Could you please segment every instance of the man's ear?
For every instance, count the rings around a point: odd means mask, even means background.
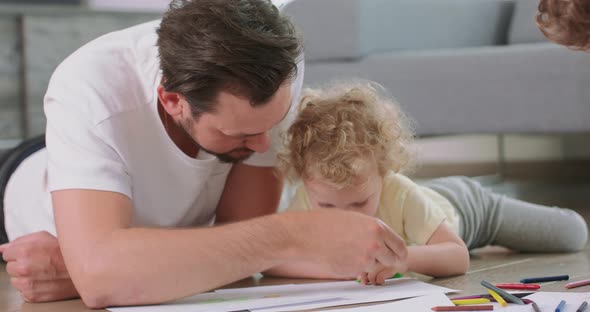
[[[182,116],[182,111],[183,109],[181,100],[182,98],[179,93],[171,92],[166,91],[162,85],[159,85],[157,89],[158,96],[160,103],[167,113],[175,119],[175,117]]]

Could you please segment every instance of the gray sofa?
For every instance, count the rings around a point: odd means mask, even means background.
[[[357,77],[375,80],[387,88],[416,122],[416,130],[419,135],[482,133],[577,133],[590,131],[590,55],[583,52],[575,52],[548,42],[536,27],[533,18],[536,11],[537,0],[297,0],[285,6],[285,11],[293,17],[305,36],[306,48],[306,85],[315,86],[337,79]]]

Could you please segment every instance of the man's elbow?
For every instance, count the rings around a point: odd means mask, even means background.
[[[124,295],[124,289],[129,289],[122,284],[123,281],[118,281],[113,278],[113,270],[109,270],[105,263],[100,261],[89,261],[82,266],[74,280],[74,283],[82,300],[86,306],[92,309],[99,309],[111,306],[124,305],[127,303],[121,302],[121,295]]]
[[[124,285],[125,281],[120,280],[120,281],[113,280],[107,281],[105,279],[97,281],[95,279],[94,285],[90,284],[94,282],[89,277],[89,281],[82,282],[79,291],[80,296],[85,305],[89,308],[94,309],[101,309],[110,307],[149,304],[153,304],[146,298],[142,298],[139,291],[134,291],[132,285]]]
[[[112,306],[110,299],[105,296],[101,296],[91,292],[85,293],[84,294],[81,290],[81,298],[83,302],[88,308],[93,309],[101,309],[106,308]]]
[[[103,286],[104,283],[99,275],[92,271],[86,270],[74,282],[82,300],[86,306],[92,309],[99,309],[108,307],[113,305],[114,299],[112,296],[112,292],[108,290],[108,287]],[[112,288],[114,288],[113,284]]]

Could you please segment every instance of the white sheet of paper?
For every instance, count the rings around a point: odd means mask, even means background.
[[[431,308],[437,306],[441,306],[454,305],[443,293],[437,293],[416,298],[408,299],[389,303],[343,309],[329,310],[329,312],[372,312],[395,311],[407,311],[418,312],[425,311],[432,312]]]
[[[110,312],[219,312],[243,310],[251,308],[289,304],[303,303],[326,299],[325,297],[317,296],[295,296],[287,298],[286,297],[266,298],[246,295],[240,296],[230,296],[213,292],[201,294],[169,303],[160,305],[142,306],[107,308]]]
[[[538,304],[553,304],[557,305],[561,300],[565,300],[567,302],[578,303],[580,304],[584,301],[588,301],[590,305],[590,292],[538,292],[528,296],[526,298],[536,302]]]
[[[307,304],[285,305],[274,307],[255,308],[250,310],[254,312],[281,312],[322,308],[371,302],[377,302],[408,298],[438,293],[440,294],[456,292],[456,290],[428,284],[414,279],[404,278],[400,279],[387,280],[385,285],[379,286],[370,286],[360,285],[355,282],[341,282],[327,283],[326,287],[313,290],[316,292],[324,294],[328,297],[337,297],[342,299],[338,301],[315,302]],[[318,287],[310,285],[312,289]]]
[[[432,285],[413,279],[404,278],[387,281],[384,286],[365,286],[352,281],[304,284],[294,284],[233,289],[224,289],[209,293],[201,294],[163,305],[111,308],[107,309],[113,312],[211,312],[233,311],[249,309],[254,310],[266,308],[260,312],[300,310],[309,306],[318,307],[338,306],[338,305],[392,300],[412,297],[435,293],[454,292],[455,290]]]
[[[581,293],[571,292],[538,292],[525,298],[532,300],[538,304],[542,311],[555,311],[556,308],[562,299],[566,301],[565,309],[561,312],[575,312],[579,308],[583,301],[587,301],[590,305],[590,292]],[[587,308],[587,311],[590,311],[590,308]]]
[[[535,301],[539,307],[541,311],[554,312],[561,300],[565,300],[566,302],[565,309],[561,312],[576,312],[583,301],[588,301],[590,305],[590,293],[557,292],[538,292],[525,298]],[[503,312],[532,312],[534,311],[531,305],[519,305],[509,304],[507,307],[503,308],[498,304],[494,302],[495,309],[502,309]]]

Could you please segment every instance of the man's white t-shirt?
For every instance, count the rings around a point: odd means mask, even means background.
[[[7,187],[4,201],[6,229],[10,240],[40,230],[56,234],[49,192],[67,189],[86,189],[108,191],[124,194],[131,199],[134,207],[133,225],[151,227],[181,227],[212,224],[231,164],[222,163],[213,156],[200,150],[197,158],[191,158],[179,150],[167,134],[158,115],[156,90],[161,78],[155,31],[161,21],[155,21],[105,35],[85,45],[65,60],[56,70],[51,79],[44,103],[47,120],[46,138],[47,148],[34,154],[23,162],[11,177]],[[255,166],[274,166],[280,142],[279,135],[290,123],[297,106],[303,79],[303,61],[299,65],[297,78],[292,83],[292,107],[289,116],[271,131],[272,146],[265,154],[255,154],[244,163]]]

